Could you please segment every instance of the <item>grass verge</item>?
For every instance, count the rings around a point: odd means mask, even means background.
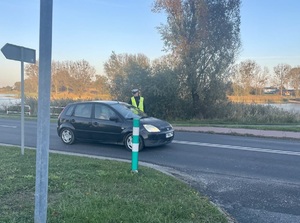
[[[230,122],[226,123],[227,122],[218,121],[220,122],[212,121],[208,122],[198,121],[171,121],[170,123],[174,126],[178,126],[178,127],[182,126],[197,127],[213,127],[234,128],[252,129],[263,130],[268,130],[283,131],[300,132],[300,123],[295,123],[293,124],[289,123],[269,124],[238,124]]]
[[[101,223],[128,223],[137,222],[157,223],[161,222],[168,223],[205,222],[210,223],[227,222],[226,217],[204,197],[184,183],[151,168],[140,166],[139,173],[132,173],[130,163],[73,156],[49,153],[49,159],[47,223],[57,222],[74,223],[78,222]],[[19,148],[13,147],[0,146],[0,177],[1,181],[0,188],[0,222],[19,223],[33,222],[34,214],[35,174],[35,150],[25,150],[25,154],[21,156]]]

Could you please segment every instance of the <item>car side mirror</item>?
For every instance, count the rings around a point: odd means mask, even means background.
[[[108,119],[111,121],[113,121],[118,122],[119,120],[120,119],[116,116],[112,116]]]

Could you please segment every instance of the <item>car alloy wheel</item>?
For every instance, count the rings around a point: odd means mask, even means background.
[[[62,141],[66,144],[73,144],[75,140],[75,136],[72,130],[68,128],[63,128],[65,129],[62,129],[61,133],[61,137]]]
[[[126,149],[132,151],[133,144],[132,141],[132,133],[131,133],[129,134],[125,137],[124,143],[126,148]],[[141,151],[144,147],[143,139],[140,136],[139,138],[139,151]]]

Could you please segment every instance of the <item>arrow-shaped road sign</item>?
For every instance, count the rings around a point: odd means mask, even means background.
[[[22,156],[24,153],[24,96],[24,62],[33,63],[37,62],[36,61],[35,50],[7,43],[1,49],[2,52],[7,59],[16,60],[21,62],[21,148]]]
[[[36,61],[35,50],[7,43],[7,44],[4,45],[1,50],[4,55],[7,59],[15,60],[30,63],[35,63]]]

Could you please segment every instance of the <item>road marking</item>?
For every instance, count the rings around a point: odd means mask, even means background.
[[[207,143],[194,142],[184,141],[173,140],[172,143],[183,144],[188,145],[192,145],[201,146],[218,148],[227,149],[238,150],[247,151],[258,152],[269,153],[278,154],[289,155],[300,156],[300,152],[292,151],[277,150],[271,149],[267,149],[251,147],[236,146],[230,145],[215,144]]]
[[[4,125],[0,125],[0,127],[9,128],[17,128],[17,126]]]

